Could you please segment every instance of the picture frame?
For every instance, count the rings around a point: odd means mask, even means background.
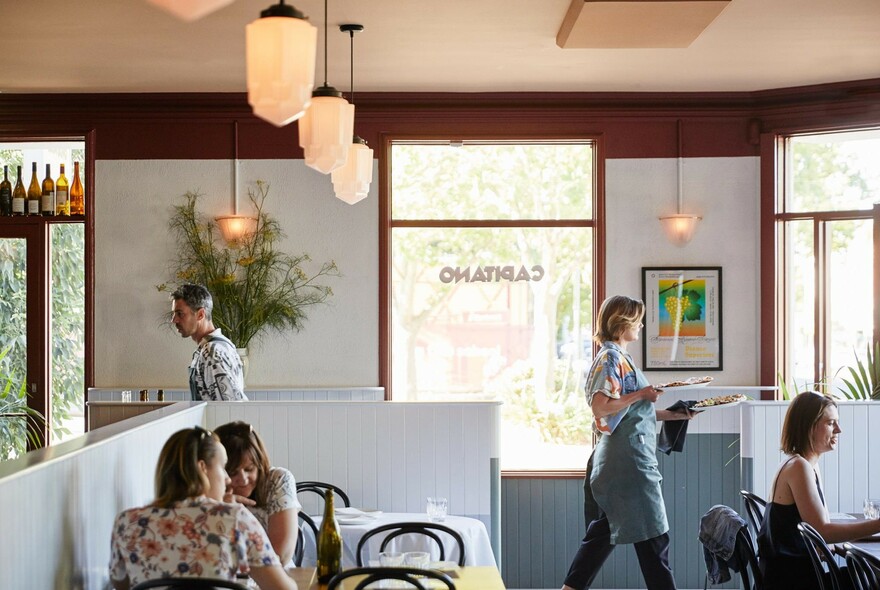
[[[642,267],[642,299],[645,304],[644,333],[642,338],[643,370],[664,371],[703,370],[723,370],[722,325],[722,268],[718,266],[700,267]]]

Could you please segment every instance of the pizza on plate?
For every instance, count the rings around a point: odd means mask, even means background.
[[[703,399],[691,407],[691,409],[697,409],[729,404],[748,400],[749,398],[743,394],[733,394],[729,395],[724,395]]]
[[[661,389],[666,388],[670,388],[704,384],[711,382],[715,379],[710,376],[704,376],[702,377],[692,377],[684,380],[667,382],[656,386],[656,387]]]

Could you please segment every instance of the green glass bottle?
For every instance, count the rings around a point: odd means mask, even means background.
[[[4,165],[4,169],[3,180],[0,184],[0,215],[7,216],[12,216],[12,185],[8,178],[8,166]]]
[[[332,490],[327,490],[325,497],[325,510],[318,538],[317,551],[317,575],[319,584],[327,584],[331,578],[342,571],[342,538],[338,523],[335,518],[334,499],[334,494]]]

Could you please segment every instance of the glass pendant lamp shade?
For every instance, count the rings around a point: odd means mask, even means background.
[[[227,5],[231,4],[235,0],[148,0],[148,2],[162,9],[180,19],[187,22],[191,22],[200,18]]]
[[[367,197],[372,180],[373,168],[373,150],[367,146],[365,141],[358,136],[354,136],[354,141],[350,144],[346,164],[330,173],[336,197],[351,205]]]
[[[306,21],[303,14],[281,0],[280,4],[272,6],[261,12],[261,17],[246,26],[247,79],[248,101],[255,115],[279,127],[286,125],[302,117],[309,106],[314,85],[317,29]]]
[[[344,99],[339,92],[331,87],[325,87],[333,91],[333,94],[321,94],[323,87],[312,97],[311,104],[306,113],[299,121],[299,142],[304,151],[306,165],[326,175],[344,165],[347,159],[353,134],[354,106]]]

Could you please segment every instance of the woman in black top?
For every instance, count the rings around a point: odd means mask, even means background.
[[[799,589],[808,590],[819,588],[805,545],[796,527],[799,522],[806,522],[814,527],[829,544],[853,540],[880,532],[880,520],[857,521],[845,523],[830,522],[823,494],[818,465],[819,456],[836,448],[841,429],[839,425],[837,405],[832,398],[816,392],[805,392],[798,395],[789,406],[782,429],[781,450],[791,456],[779,467],[758,537],[759,564],[763,574],[765,590]]]

